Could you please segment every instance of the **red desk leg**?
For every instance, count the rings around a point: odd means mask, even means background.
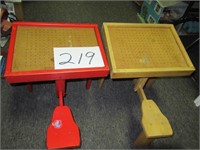
[[[59,102],[60,106],[63,106],[63,98],[65,95],[65,88],[66,84],[65,86],[65,80],[56,80],[56,93],[59,99]]]
[[[56,93],[59,98],[60,96],[64,97],[66,93],[65,90],[66,86],[65,88],[66,84],[65,86],[65,80],[57,80],[55,81],[56,85]],[[60,94],[61,93],[63,94]]]
[[[63,106],[64,102],[63,101],[63,95],[61,90],[59,93],[59,105],[62,106]]]
[[[88,91],[90,88],[92,80],[91,79],[87,79],[86,88]]]

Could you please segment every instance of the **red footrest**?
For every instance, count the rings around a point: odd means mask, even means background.
[[[78,127],[73,118],[70,108],[66,106],[57,106],[54,111],[53,114],[52,120],[47,130],[47,147],[48,149],[61,148],[71,148],[80,147],[80,132]]]

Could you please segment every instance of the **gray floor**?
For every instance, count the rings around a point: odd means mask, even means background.
[[[65,98],[65,104],[71,108],[75,120],[79,126],[81,133],[81,149],[127,149],[134,148],[133,143],[142,128],[140,124],[141,116],[140,102],[137,94],[133,92],[133,85],[132,80],[111,80],[108,76],[102,89],[98,90],[98,80],[93,81],[91,89],[88,92],[85,88],[85,80],[67,81],[67,95]],[[1,81],[1,149],[45,149],[45,145],[46,129],[49,124],[54,108],[59,104],[55,94],[55,86],[53,82],[43,83],[37,83],[33,85],[33,92],[29,93],[26,89],[26,85],[9,85],[3,78]],[[150,89],[145,89],[148,98],[153,99],[171,123],[174,133],[173,137],[155,140],[148,148],[161,149],[167,148],[176,149],[199,149],[199,108],[195,106],[193,101],[199,94],[199,88],[190,77],[176,77],[174,78],[159,78]],[[136,14],[139,10],[137,6],[132,2],[127,1],[125,2],[23,2],[24,10],[24,21],[31,21],[60,22],[89,23],[97,23],[100,29],[103,22],[137,22]]]

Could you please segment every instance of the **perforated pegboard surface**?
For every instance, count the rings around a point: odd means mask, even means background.
[[[117,69],[146,68],[164,68],[177,67],[181,67],[188,66],[173,35],[170,28],[152,28],[136,27],[127,26],[129,27],[123,26],[111,26],[106,27],[108,28],[108,33],[110,38],[110,42],[112,47],[112,51]]]
[[[50,27],[44,27],[36,26],[38,27],[30,26],[18,26],[17,29],[14,50],[12,68],[12,72],[25,71],[46,70],[50,70],[54,69],[53,48],[56,47],[71,47],[98,46],[94,29],[92,28],[84,28]]]

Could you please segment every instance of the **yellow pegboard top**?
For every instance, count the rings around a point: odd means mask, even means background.
[[[194,68],[183,46],[172,25],[150,24],[142,24],[120,23],[104,23],[103,25],[109,58],[112,70],[117,76],[117,73],[132,73],[127,77],[150,76],[154,76],[152,73],[153,71],[155,74],[163,69],[167,69],[175,71],[174,68],[182,69],[183,70],[188,68],[194,71]],[[134,73],[134,69],[138,69],[137,73],[139,69],[146,69],[147,71],[141,70],[142,74],[138,75],[139,74]],[[151,74],[147,75],[146,73],[148,70]],[[119,77],[124,77],[123,75],[119,75]],[[165,74],[161,75],[164,76]]]
[[[18,26],[17,29],[15,44],[13,57],[12,72],[24,71],[47,70],[52,70],[54,69],[53,48],[56,47],[71,47],[92,46],[98,46],[94,29],[92,28],[76,28],[56,27],[48,27],[36,26],[38,27],[30,26]]]

